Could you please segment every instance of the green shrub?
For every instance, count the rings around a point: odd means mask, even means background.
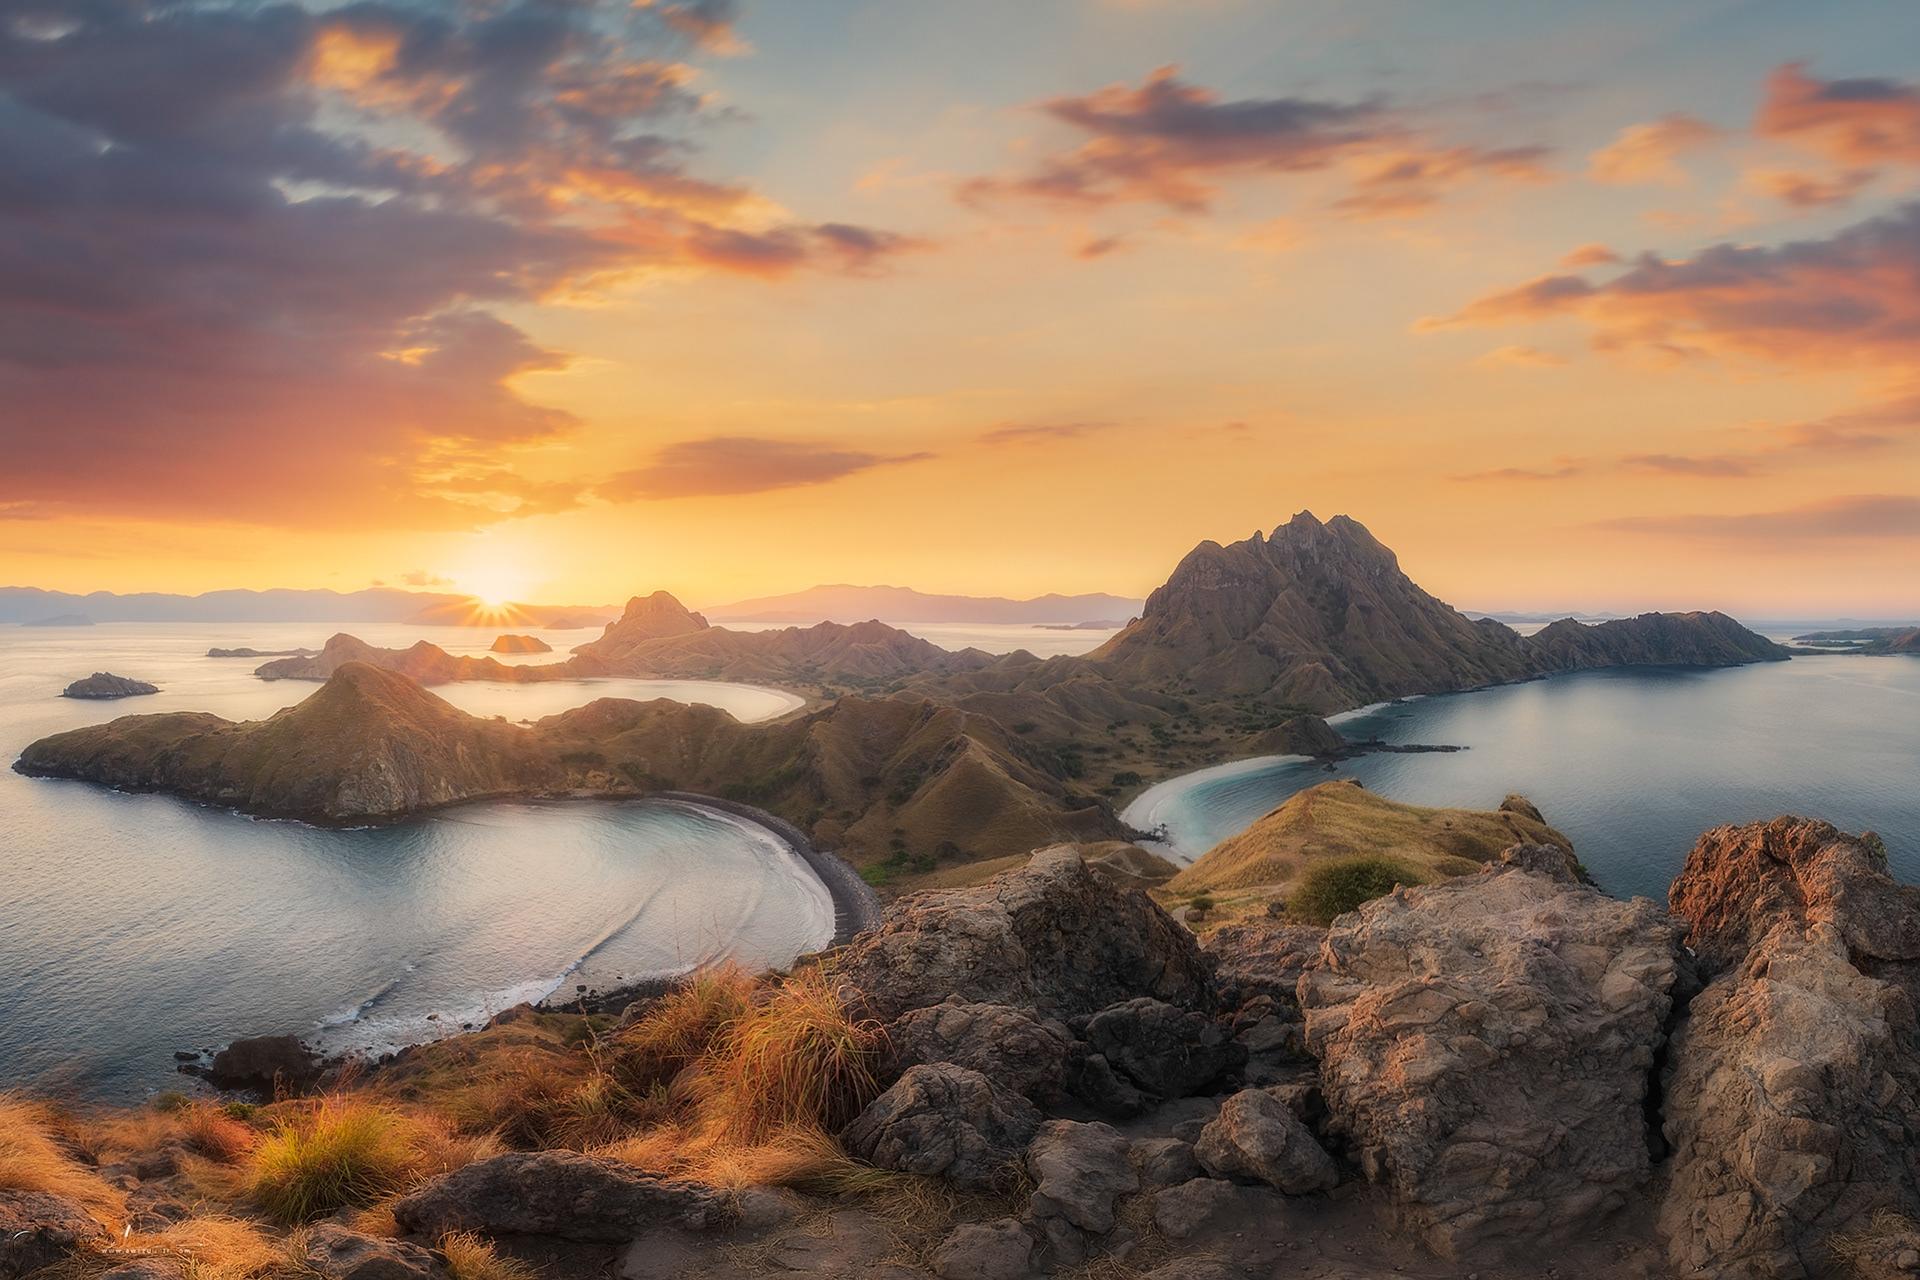
[[[351,1205],[361,1205],[402,1190],[421,1163],[417,1132],[406,1116],[359,1100],[328,1098],[309,1112],[285,1119],[253,1150],[250,1169],[252,1198],[271,1215],[290,1224],[304,1222]]]
[[[1321,862],[1310,867],[1301,877],[1289,899],[1290,909],[1297,915],[1314,923],[1327,924],[1340,915],[1355,909],[1364,903],[1391,893],[1396,885],[1416,885],[1423,882],[1421,872],[1400,860],[1374,856],[1359,856]]]

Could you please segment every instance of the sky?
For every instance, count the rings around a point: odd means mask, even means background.
[[[1771,617],[1920,613],[1920,5],[1886,2],[1294,3],[1277,0],[356,0],[355,4],[124,0],[9,0],[0,10],[0,582],[81,591],[399,585],[557,603],[604,603],[660,587],[702,604],[839,581],[983,594],[1146,593],[1200,539],[1237,540],[1306,509],[1365,522],[1420,584],[1463,607],[1615,610],[1706,606]]]

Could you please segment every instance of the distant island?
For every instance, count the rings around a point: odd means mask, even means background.
[[[1795,643],[1819,650],[1866,654],[1920,654],[1920,626],[1889,626],[1814,632],[1794,637]]]
[[[495,653],[516,654],[547,653],[552,651],[552,646],[537,637],[524,635],[504,634],[497,637],[490,646],[490,650]]]
[[[1138,613],[1143,601],[1098,593],[1074,595],[1049,594],[1028,599],[925,593],[905,587],[828,584],[784,595],[756,598],[702,610],[714,622],[775,623],[857,622],[877,618],[892,623],[1085,624],[1089,619],[1128,618]]]
[[[66,613],[23,621],[19,625],[27,627],[78,627],[96,625],[91,617],[82,613]]]
[[[206,656],[210,658],[221,659],[304,656],[311,656],[319,651],[303,647],[290,649],[266,650],[245,647],[235,648],[216,648],[208,649]]]
[[[90,676],[73,682],[64,689],[61,696],[74,699],[108,700],[159,693],[158,686],[105,672],[95,672]]]

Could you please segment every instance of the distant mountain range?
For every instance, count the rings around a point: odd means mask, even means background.
[[[222,590],[200,594],[92,592],[86,595],[24,587],[0,587],[0,624],[67,626],[119,622],[279,623],[400,622],[420,624],[453,624],[474,621],[472,596],[379,587],[344,593],[325,589]],[[509,605],[510,620],[521,625],[597,627],[621,615],[618,606],[547,606]],[[504,621],[497,616],[486,619],[490,623]]]
[[[828,621],[850,623],[879,619],[894,623],[1070,624],[1098,621],[1122,623],[1138,615],[1144,601],[1099,593],[1072,595],[1050,594],[1028,599],[931,594],[904,587],[825,584],[797,592],[747,600],[702,610],[711,622],[806,624]]]

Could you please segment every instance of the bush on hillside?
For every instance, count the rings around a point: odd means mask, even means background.
[[[1290,910],[1299,917],[1323,925],[1371,900],[1387,895],[1398,885],[1419,885],[1424,879],[1420,872],[1405,862],[1388,857],[1357,856],[1315,863],[1303,874],[1288,900]]]

